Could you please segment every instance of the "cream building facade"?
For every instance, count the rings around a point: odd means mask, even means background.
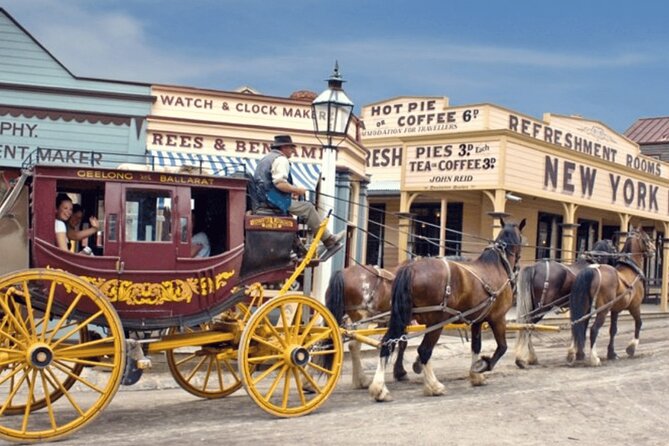
[[[476,255],[496,234],[501,218],[528,221],[524,233],[526,244],[522,255],[524,265],[545,257],[570,262],[601,238],[616,238],[621,245],[629,228],[640,226],[655,240],[658,250],[656,257],[646,260],[645,270],[652,289],[659,293],[663,311],[667,308],[667,248],[663,240],[669,232],[669,164],[641,154],[638,145],[600,122],[573,116],[546,114],[540,120],[493,104],[479,104],[451,107],[445,97],[399,97],[364,106],[360,115],[365,127],[362,133],[362,142],[368,150],[367,172],[370,176],[370,231],[381,233],[385,243],[368,242],[366,258],[391,268],[412,255]]]

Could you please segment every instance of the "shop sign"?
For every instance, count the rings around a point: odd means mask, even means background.
[[[183,151],[198,154],[207,154],[229,156],[242,156],[259,157],[271,151],[271,141],[265,141],[246,139],[223,135],[218,136],[198,135],[179,132],[170,132],[154,130],[148,130],[147,145],[150,150],[179,149]],[[297,154],[295,159],[322,160],[322,147],[308,144],[302,144],[297,141]]]
[[[447,98],[411,98],[398,99],[363,107],[361,117],[364,123],[362,138],[402,136],[430,133],[450,133],[458,131],[475,130],[482,127],[484,121],[482,111],[479,107],[464,107],[448,108]]]
[[[536,139],[568,150],[595,157],[608,162],[624,166],[652,176],[662,177],[663,162],[639,154],[638,146],[629,142],[625,141],[614,133],[595,123],[582,120],[556,119],[559,124],[551,125],[525,117],[512,114],[508,114],[508,129],[516,133]]]
[[[439,190],[470,189],[484,187],[488,187],[497,183],[499,150],[497,141],[463,141],[441,144],[407,146],[406,164],[403,168],[403,188],[407,190]]]

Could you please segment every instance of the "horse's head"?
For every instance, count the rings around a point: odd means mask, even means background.
[[[495,245],[501,247],[512,269],[515,269],[518,264],[519,263],[522,249],[522,237],[521,232],[525,225],[526,221],[524,218],[519,224],[505,223],[503,219],[501,219],[502,229],[495,240]]]
[[[596,242],[593,247],[592,251],[590,253],[591,259],[596,263],[614,265],[617,260],[618,251],[616,247],[610,239],[603,239]]]
[[[639,228],[633,230],[629,233],[624,245],[623,250],[624,253],[628,253],[634,255],[642,255],[646,257],[652,257],[655,253],[655,246],[650,237],[643,229]]]

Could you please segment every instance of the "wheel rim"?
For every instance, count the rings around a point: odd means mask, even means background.
[[[324,306],[311,297],[300,295],[285,295],[268,301],[254,313],[242,335],[239,348],[239,367],[246,390],[251,397],[262,409],[271,414],[282,417],[298,416],[308,414],[322,405],[333,391],[341,371],[343,352],[342,340],[335,319]],[[322,360],[327,354],[332,360],[326,364]]]
[[[124,367],[125,345],[121,324],[113,307],[99,291],[78,277],[60,271],[35,269],[0,277],[0,310],[3,314],[0,325],[0,436],[11,440],[34,441],[46,439],[53,440],[68,435],[96,417],[109,402],[118,388]],[[91,330],[102,335],[93,341],[87,334]]]
[[[241,379],[237,370],[236,357],[236,350],[229,346],[204,346],[191,349],[173,349],[165,351],[167,364],[173,377],[180,387],[192,394],[202,398],[213,399],[225,397],[233,393],[241,387]],[[210,324],[204,324],[196,329],[187,328],[186,331],[210,331]]]

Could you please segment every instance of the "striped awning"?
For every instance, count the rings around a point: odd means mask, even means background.
[[[209,174],[223,176],[228,176],[238,173],[246,173],[253,174],[260,159],[254,158],[238,157],[170,151],[148,150],[149,162],[157,166],[170,166],[175,167],[188,166],[200,169]],[[320,176],[321,164],[291,161],[291,171],[294,183],[311,191],[315,191]]]

